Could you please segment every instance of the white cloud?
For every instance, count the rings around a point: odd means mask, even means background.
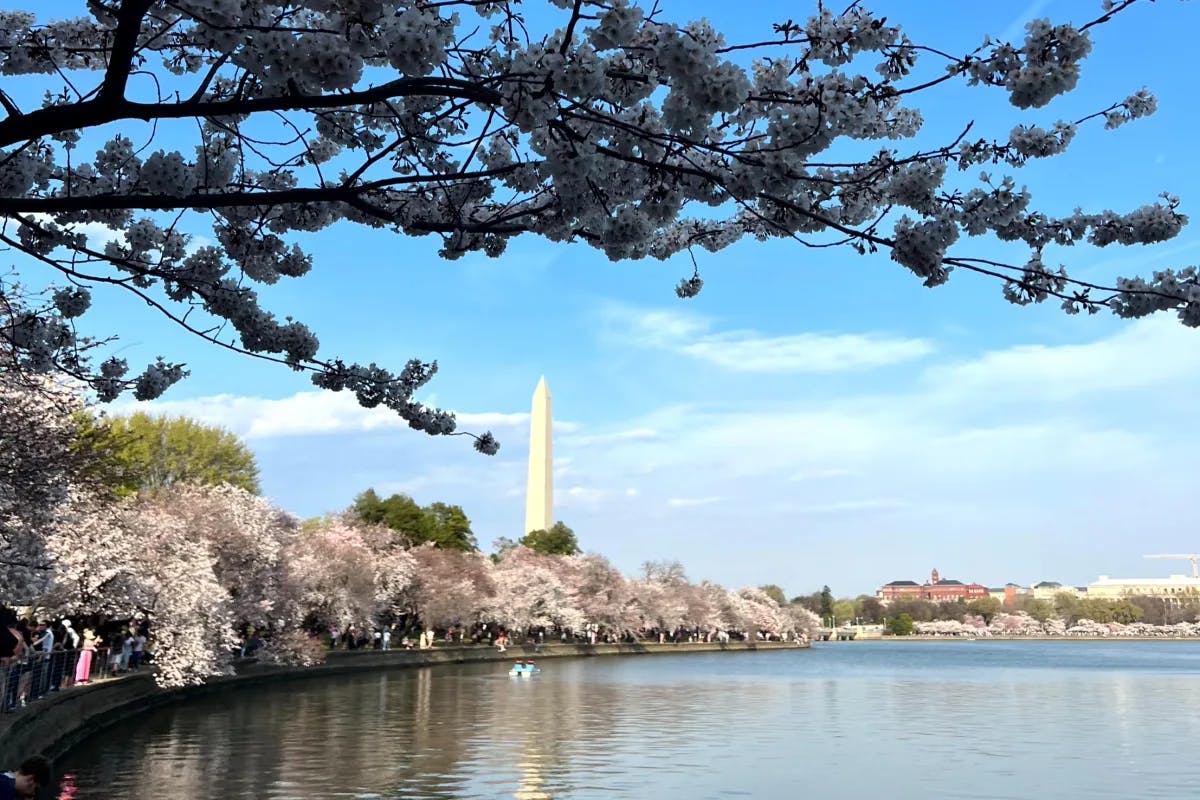
[[[641,311],[610,305],[603,312],[604,322],[619,340],[631,346],[675,353],[736,372],[753,373],[830,373],[867,369],[921,359],[934,351],[934,344],[928,339],[899,337],[878,333],[803,333],[773,336],[750,330],[715,331],[713,321],[694,314],[665,310]]]
[[[837,514],[874,513],[892,511],[909,507],[909,503],[901,499],[878,498],[857,500],[847,500],[830,503],[799,506],[795,513],[814,515]]]
[[[704,497],[672,497],[667,499],[667,506],[674,508],[686,508],[711,505],[720,502],[721,498],[716,496],[708,496]]]
[[[607,500],[612,495],[610,491],[598,488],[576,485],[558,489],[555,493],[555,501],[558,506],[564,507],[595,506]]]
[[[75,232],[85,234],[87,241],[87,245],[90,249],[102,252],[107,244],[114,241],[120,244],[126,244],[126,231],[119,229],[115,229],[103,223],[93,221],[91,222],[75,223],[69,227]],[[190,253],[202,247],[214,244],[211,239],[202,235],[191,235],[186,250]],[[45,214],[35,214],[31,216],[36,220],[49,221],[51,217]]]
[[[789,383],[742,375],[733,395],[715,405],[710,384],[681,382],[669,405],[615,420],[612,407],[604,406],[605,424],[557,431],[558,505],[586,547],[609,555],[626,570],[653,558],[684,558],[693,576],[748,583],[777,582],[797,591],[848,581],[847,591],[869,591],[871,582],[941,568],[948,574],[995,583],[1053,578],[1072,583],[1141,566],[1142,547],[1168,550],[1188,545],[1178,521],[1192,514],[1194,453],[1199,442],[1189,423],[1200,382],[1200,332],[1154,319],[1105,325],[1112,332],[1085,344],[1004,347],[915,369],[904,385],[848,390],[808,375]],[[523,520],[527,414],[464,415],[464,427],[496,429],[505,446],[502,462],[403,428],[390,414],[360,410],[350,396],[312,392],[278,400],[223,397],[153,405],[157,409],[206,418],[255,437],[252,444],[281,463],[279,497],[303,514],[343,506],[351,495],[369,485],[464,505],[485,545],[491,536],[518,535]],[[304,456],[323,469],[351,471],[334,501],[286,469]],[[349,433],[370,431],[348,448]],[[1132,565],[1119,561],[1127,549]]]
[[[819,469],[804,470],[796,473],[791,476],[790,480],[802,482],[824,480],[853,476],[855,473],[850,470],[842,468],[817,468]]]
[[[662,435],[659,431],[648,428],[633,428],[626,430],[618,430],[613,432],[589,435],[581,434],[563,437],[563,442],[573,447],[587,447],[625,442],[650,441],[660,439]]]
[[[346,392],[308,391],[277,399],[220,395],[182,400],[164,400],[115,404],[111,409],[117,413],[140,411],[155,414],[188,416],[206,423],[220,426],[248,439],[358,432],[391,429],[408,429],[407,424],[394,412],[382,407],[367,409],[358,404],[353,394]],[[529,413],[465,412],[456,414],[460,430],[478,432],[486,430],[528,428]],[[575,426],[565,425],[568,430]]]
[[[990,396],[998,398],[1034,392],[1042,400],[1064,400],[1094,392],[1146,388],[1179,376],[1200,373],[1200,346],[1180,347],[1193,334],[1172,317],[1160,316],[1129,325],[1111,337],[1082,344],[1060,345],[1025,345],[986,353],[981,357],[931,368],[925,374],[928,386],[934,391],[952,395]]]

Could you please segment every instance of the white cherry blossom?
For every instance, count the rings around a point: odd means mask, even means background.
[[[1060,301],[1067,312],[1110,310],[1126,318],[1173,310],[1185,325],[1200,326],[1196,275],[1183,269],[1115,280],[1109,287],[1076,282],[1065,269],[1040,267],[1050,245],[1154,244],[1177,235],[1187,220],[1171,199],[1132,210],[1082,210],[1061,219],[1040,213],[1009,174],[958,189],[949,176],[982,163],[1014,171],[1033,158],[1055,157],[1076,140],[1154,113],[1155,97],[1144,88],[1090,115],[1046,128],[1027,123],[923,150],[913,142],[925,122],[916,102],[940,111],[937,90],[946,81],[1002,87],[1017,110],[1040,108],[1076,86],[1096,25],[1120,25],[1124,2],[1079,25],[1034,19],[1016,42],[992,41],[959,56],[909,39],[901,26],[854,2],[841,14],[821,6],[800,22],[762,20],[758,44],[733,43],[708,21],[672,22],[657,7],[624,0],[549,0],[536,16],[518,2],[351,0],[132,0],[118,4],[88,3],[89,16],[59,20],[55,3],[0,13],[0,241],[51,272],[54,285],[15,297],[5,290],[0,330],[22,369],[40,374],[61,370],[88,382],[102,401],[130,391],[143,400],[156,397],[187,375],[183,366],[163,358],[143,368],[92,356],[71,323],[100,301],[97,284],[121,287],[201,337],[311,373],[316,385],[395,411],[415,429],[438,435],[459,433],[454,415],[412,399],[436,375],[437,363],[424,357],[392,369],[322,356],[317,335],[303,323],[265,309],[254,286],[303,277],[314,265],[298,237],[347,222],[439,239],[447,259],[477,251],[496,258],[521,233],[588,244],[617,260],[714,253],[747,237],[849,247],[863,254],[883,251],[931,287],[965,271],[1001,277],[1010,302]],[[963,239],[983,236],[1024,243],[1030,254],[1011,265],[971,256]],[[882,143],[875,155],[847,163],[839,146],[864,139]],[[696,268],[674,288],[680,298],[694,297],[705,284]],[[99,224],[122,235],[95,247],[84,233]],[[913,75],[919,62],[932,63],[940,79]],[[494,454],[496,439],[481,433],[475,448]],[[68,72],[73,85],[44,92]]]

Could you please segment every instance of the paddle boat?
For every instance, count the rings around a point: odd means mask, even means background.
[[[509,671],[509,676],[517,676],[524,677],[541,671],[533,661],[525,662],[521,661],[517,661]]]

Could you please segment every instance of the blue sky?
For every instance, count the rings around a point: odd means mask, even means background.
[[[398,366],[411,357],[439,360],[442,369],[424,399],[460,412],[465,428],[494,430],[503,447],[494,459],[477,455],[463,438],[433,439],[411,432],[383,413],[357,410],[348,396],[316,393],[303,376],[211,348],[153,317],[126,297],[98,291],[92,326],[121,331],[120,353],[135,364],[161,354],[187,362],[194,375],[154,406],[218,422],[245,436],[259,458],[265,492],[285,508],[305,516],[343,508],[364,488],[462,504],[482,541],[521,534],[529,401],[538,377],[546,375],[556,406],[557,515],[576,530],[583,544],[631,572],[648,559],[678,558],[693,576],[735,585],[777,583],[792,595],[828,584],[839,594],[866,592],[893,578],[918,579],[936,566],[944,576],[993,584],[1050,580],[1083,584],[1098,576],[1183,572],[1187,566],[1141,560],[1145,552],[1192,552],[1196,434],[1191,405],[1200,381],[1200,334],[1166,318],[1129,323],[1108,317],[1067,317],[1054,306],[1022,308],[1005,304],[997,282],[963,273],[932,291],[884,256],[804,250],[793,244],[745,242],[699,261],[707,287],[695,301],[678,301],[671,287],[691,269],[687,260],[614,264],[587,248],[519,238],[501,259],[439,260],[436,242],[341,226],[302,239],[316,258],[312,274],[261,291],[270,309],[308,322],[321,338],[323,355]],[[997,90],[953,86],[926,97],[924,144],[945,141],[973,118],[976,135],[1003,137],[1014,124],[1078,118],[1148,85],[1159,97],[1159,113],[1113,132],[1086,125],[1067,154],[1019,171],[1043,211],[1134,209],[1168,190],[1183,196],[1183,212],[1196,214],[1195,85],[1181,66],[1200,18],[1197,5],[1170,0],[1140,5],[1097,32],[1077,91],[1033,113],[1012,109]],[[1099,0],[972,4],[892,1],[867,4],[905,26],[913,40],[964,53],[989,34],[1013,36],[1034,15],[1081,22],[1099,13]],[[1200,239],[1191,227],[1172,243],[1121,251],[1080,248],[1060,256],[1077,277],[1104,279],[1195,263]],[[773,22],[806,16],[811,5],[764,1],[746,4],[664,2],[669,9],[709,18],[733,40],[764,37]],[[1013,252],[989,240],[970,240],[954,252],[991,258]],[[14,261],[32,283],[37,269]]]

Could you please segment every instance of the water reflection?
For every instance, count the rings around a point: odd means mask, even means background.
[[[1186,797],[1200,777],[1188,746],[1200,733],[1200,646],[1176,643],[1022,643],[1017,647],[982,642],[962,645],[842,643],[800,652],[550,662],[534,678],[510,678],[504,665],[470,665],[295,682],[253,691],[238,691],[151,713],[103,733],[65,760],[60,800],[148,798],[494,798],[549,800],[814,796],[824,798],[960,796],[968,777],[973,798],[1026,798],[1057,786],[1059,796],[1076,799]]]

